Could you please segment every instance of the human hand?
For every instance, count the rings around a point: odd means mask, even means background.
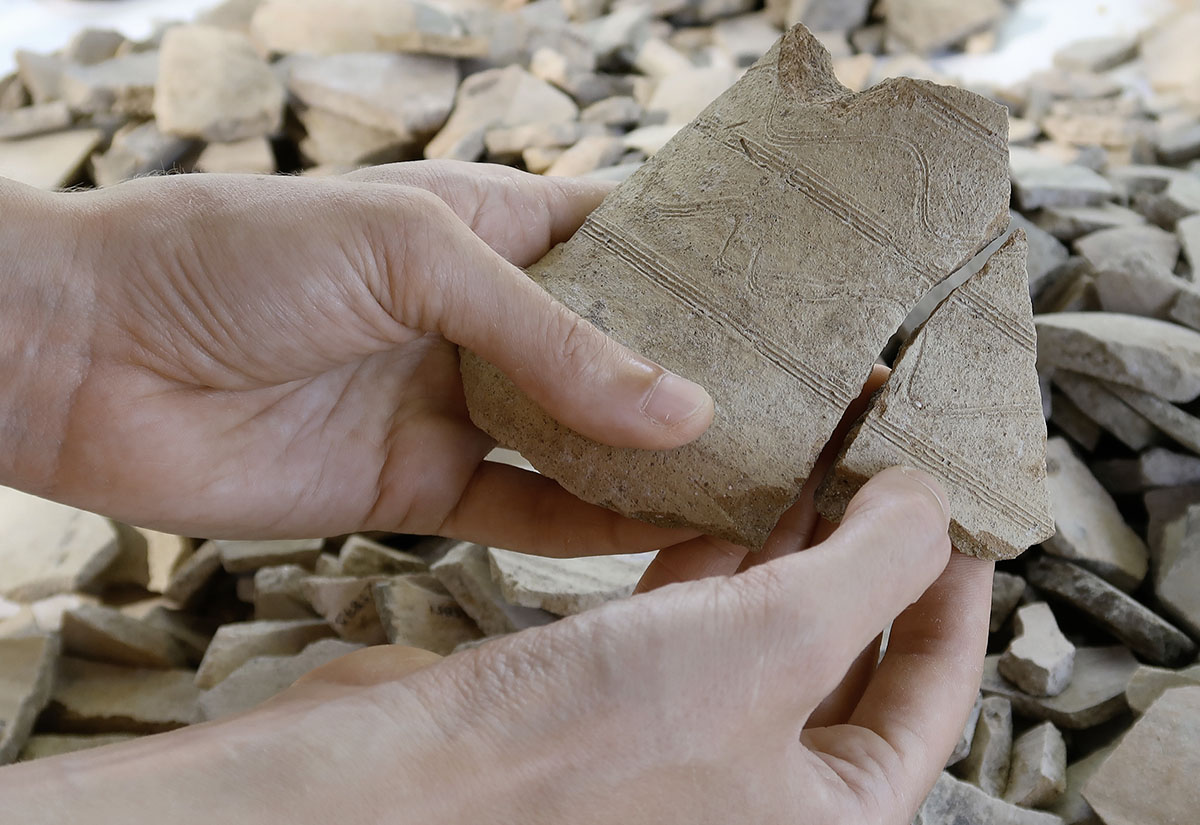
[[[501,167],[432,162],[376,167],[344,178],[318,179],[209,175],[141,179],[101,191],[54,196],[70,252],[65,274],[40,272],[25,304],[46,330],[14,346],[18,374],[7,386],[33,386],[7,424],[8,460],[0,459],[0,482],[146,526],[188,535],[241,538],[328,535],[364,529],[447,535],[535,552],[570,554],[650,550],[696,534],[690,531],[660,530],[583,503],[538,474],[482,460],[495,443],[470,423],[463,398],[455,344],[462,344],[496,364],[562,423],[618,447],[669,448],[692,440],[710,424],[713,403],[704,392],[619,346],[550,298],[518,270],[570,235],[608,190],[607,185],[534,176]],[[13,260],[43,260],[52,240],[19,252]]]
[[[256,822],[296,825],[334,821],[607,825],[769,823],[907,825],[944,763],[961,730],[979,683],[989,615],[991,563],[950,553],[944,496],[927,476],[892,468],[861,489],[836,532],[807,551],[777,556],[734,575],[677,583],[439,660],[429,652],[386,646],[367,648],[315,671],[267,704],[241,716],[123,745],[20,766],[0,774],[6,796],[20,813],[24,800],[69,822],[73,800],[87,800],[90,823],[157,821],[169,811],[177,824],[243,819],[254,809]],[[886,653],[876,668],[873,642],[895,616]],[[50,793],[66,776],[76,793]]]

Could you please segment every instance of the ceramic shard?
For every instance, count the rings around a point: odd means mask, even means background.
[[[1007,223],[1007,120],[1002,108],[970,93],[907,78],[892,79],[856,96],[836,81],[828,53],[801,25],[789,30],[767,55],[604,201],[572,239],[534,265],[528,273],[558,299],[619,341],[707,388],[716,401],[716,418],[710,430],[690,445],[668,452],[610,448],[591,441],[555,422],[493,366],[465,351],[461,367],[472,421],[578,496],[661,526],[690,526],[749,547],[759,547],[798,492],[849,402],[858,395],[879,351],[919,298],[998,235]]]
[[[817,506],[825,516],[839,519],[853,493],[875,473],[901,463],[919,468],[936,477],[947,491],[951,507],[950,537],[960,551],[988,559],[1010,558],[1055,534],[1046,479],[1045,443],[1046,433],[1035,366],[1036,344],[1025,269],[1026,243],[1020,230],[995,253],[982,270],[951,293],[901,351],[887,384],[878,392],[866,414],[848,436],[837,464],[818,491]]]

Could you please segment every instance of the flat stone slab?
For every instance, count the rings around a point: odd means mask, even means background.
[[[180,606],[186,606],[198,600],[221,567],[221,547],[213,541],[206,541],[181,563],[171,575],[163,595]]]
[[[99,605],[83,605],[64,612],[62,620],[62,638],[64,653],[77,657],[131,667],[172,668],[185,666],[187,658],[185,651],[169,632],[127,615],[113,608]]]
[[[1112,498],[1073,451],[1064,439],[1056,437],[1049,440],[1047,447],[1047,477],[1055,523],[1056,532],[1043,544],[1047,552],[1072,561],[1091,570],[1122,590],[1130,591],[1137,587],[1146,576],[1148,568],[1148,551],[1144,542],[1126,523]]]
[[[1200,419],[1177,406],[1151,394],[1117,384],[1108,384],[1107,389],[1124,403],[1143,417],[1158,429],[1191,450],[1200,452]]]
[[[559,616],[571,615],[591,609],[611,600],[629,596],[654,557],[652,553],[601,556],[561,559],[518,553],[497,548],[488,548],[493,577],[498,583],[505,599],[512,604],[542,609]]]
[[[59,660],[58,679],[49,703],[39,723],[39,728],[50,732],[87,734],[96,733],[157,733],[185,726],[194,721],[200,692],[194,685],[194,671],[187,669],[153,669],[124,667],[65,656]]]
[[[1131,710],[1137,713],[1144,713],[1165,691],[1177,687],[1200,686],[1200,663],[1178,670],[1148,666],[1141,666],[1133,673],[1126,690],[1126,698]]]
[[[312,608],[329,623],[338,636],[349,641],[365,644],[381,644],[387,639],[372,591],[372,586],[386,578],[382,576],[350,577],[311,576],[301,584],[301,589]]]
[[[479,628],[436,577],[426,572],[394,577],[373,585],[373,594],[388,641],[392,644],[421,648],[443,655],[450,655],[460,644],[481,638]]]
[[[1134,725],[1084,787],[1083,796],[1107,825],[1139,825],[1194,822],[1200,807],[1200,785],[1194,780],[1200,773],[1200,687],[1181,687],[1165,692]]]
[[[51,636],[33,636],[19,639],[0,639],[0,765],[8,764],[16,759],[34,727],[36,719],[49,699],[54,682],[59,646],[57,639]]]
[[[854,493],[875,474],[894,465],[914,466],[934,476],[948,492],[951,513],[950,538],[959,551],[986,559],[1010,559],[1054,535],[1044,451],[1046,429],[1036,371],[1036,344],[1025,263],[1028,247],[1020,229],[996,251],[980,271],[951,292],[899,353],[887,383],[873,397],[867,411],[848,435],[836,463],[817,492],[817,507],[828,518],[839,520]],[[987,363],[987,369],[964,370],[962,365]]]
[[[1163,665],[1176,665],[1184,662],[1196,654],[1196,644],[1182,631],[1134,599],[1094,574],[1074,564],[1047,556],[1030,563],[1025,575],[1030,584],[1049,595],[1067,603],[1086,614],[1098,625],[1107,630],[1137,653],[1153,663]]]
[[[1158,487],[1172,487],[1200,483],[1200,457],[1157,447],[1144,451],[1136,459],[1110,459],[1092,464],[1091,468],[1096,477],[1110,492],[1118,494],[1139,493]]]
[[[1011,170],[1013,191],[1018,205],[1024,212],[1053,207],[1076,207],[1097,206],[1116,197],[1116,190],[1110,182],[1096,172],[1081,165],[1060,163],[1034,150],[1014,146],[1011,150]]]
[[[913,825],[1026,825],[1063,825],[1063,820],[1052,814],[1020,807],[989,795],[974,785],[956,779],[948,773],[943,772],[913,821]]]
[[[451,548],[442,559],[431,566],[431,571],[485,635],[490,636],[514,632],[530,627],[544,625],[559,618],[545,610],[510,604],[504,597],[499,585],[493,577],[487,547],[463,541]]]
[[[55,594],[84,589],[107,568],[118,555],[118,534],[111,521],[100,516],[0,486],[0,571],[0,595],[19,601],[32,601]]]
[[[218,628],[209,645],[196,673],[195,684],[204,690],[213,687],[251,658],[264,655],[293,655],[301,652],[310,644],[320,639],[334,636],[334,631],[323,619],[288,621],[257,621],[229,623]]]
[[[1162,555],[1158,558],[1154,584],[1155,593],[1163,611],[1173,619],[1194,638],[1200,638],[1200,505],[1194,505],[1188,510],[1178,542],[1166,546]]]
[[[391,548],[360,535],[353,535],[348,538],[341,547],[338,557],[342,576],[394,575],[428,571],[429,565],[426,560],[414,554]]]
[[[792,503],[849,402],[857,397],[879,351],[922,296],[996,237],[1007,223],[1007,117],[1000,107],[962,90],[895,78],[855,96],[836,81],[827,51],[802,27],[795,27],[733,86],[610,195],[575,235],[528,270],[556,298],[619,341],[705,387],[716,401],[717,419],[698,441],[669,452],[602,447],[555,422],[493,366],[465,351],[461,367],[472,421],[579,497],[666,527],[687,525],[748,547],[760,547],[784,510]]]
[[[1026,589],[1026,584],[1023,578],[1017,575],[1000,571],[995,571],[993,579],[989,633],[996,633],[1001,629],[1020,601]]]
[[[1075,647],[1061,632],[1049,605],[1042,601],[1018,608],[1014,623],[1015,636],[999,660],[999,671],[1007,679],[1025,692],[1033,695],[1054,696],[1062,692],[1070,682],[1073,671]]]
[[[1075,249],[1097,270],[1118,266],[1122,260],[1132,252],[1144,252],[1156,263],[1169,270],[1173,269],[1180,253],[1180,243],[1175,234],[1152,225],[1137,225],[1110,228],[1087,235],[1075,241]]]
[[[324,639],[310,644],[301,652],[292,656],[274,655],[257,656],[240,665],[236,670],[211,689],[201,692],[197,701],[197,721],[209,721],[233,715],[251,709],[286,689],[302,676],[323,665],[362,648],[362,645],[338,639]]]
[[[1036,316],[1035,324],[1037,328],[1039,364],[1061,368],[1144,391],[1167,401],[1186,402],[1200,394],[1200,332],[1161,320],[1117,313],[1063,312]]]
[[[1063,819],[1065,825],[1101,825],[1095,812],[1082,796],[1082,791],[1091,777],[1112,751],[1113,745],[1101,748],[1068,765],[1066,776],[1067,785],[1063,794],[1048,810]]]
[[[325,540],[317,539],[248,541],[213,540],[220,553],[222,565],[227,572],[234,573],[252,572],[262,567],[289,564],[296,564],[311,569],[320,553]]]
[[[969,36],[988,27],[1002,18],[1005,13],[1005,5],[999,0],[962,0],[958,2],[930,2],[926,0],[889,0],[886,17],[888,34],[917,53],[929,53],[944,49],[963,41]]]
[[[1009,699],[1018,715],[1052,722],[1061,729],[1084,729],[1106,722],[1126,710],[1124,691],[1139,663],[1124,645],[1108,647],[1080,647],[1076,652],[1072,682],[1062,693],[1054,697],[1038,697],[1025,694],[1002,677],[998,671],[999,655],[987,656],[985,661],[981,688],[985,695],[998,695]]]
[[[313,618],[316,614],[303,590],[303,582],[313,574],[299,565],[279,565],[258,569],[254,575],[254,620],[293,620]]]
[[[1115,386],[1087,376],[1061,369],[1053,369],[1053,382],[1066,398],[1089,419],[1114,436],[1132,450],[1141,450],[1160,439],[1159,430],[1143,415],[1123,401],[1114,391]]]

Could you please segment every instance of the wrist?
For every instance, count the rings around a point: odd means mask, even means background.
[[[74,203],[82,196],[46,193],[0,178],[0,200],[4,205],[5,218],[0,224],[0,290],[4,296],[0,304],[0,485],[13,486],[42,495],[54,494],[62,446],[70,428],[71,399],[87,375],[93,290],[90,269],[81,265],[80,223]]]

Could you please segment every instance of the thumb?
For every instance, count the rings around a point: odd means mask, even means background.
[[[703,388],[622,346],[556,300],[477,237],[438,197],[410,190],[421,206],[415,219],[420,225],[406,227],[402,280],[408,285],[395,311],[404,324],[428,331],[436,331],[495,365],[556,420],[587,437],[614,446],[663,450],[694,440],[707,429],[713,417],[713,401]]]

